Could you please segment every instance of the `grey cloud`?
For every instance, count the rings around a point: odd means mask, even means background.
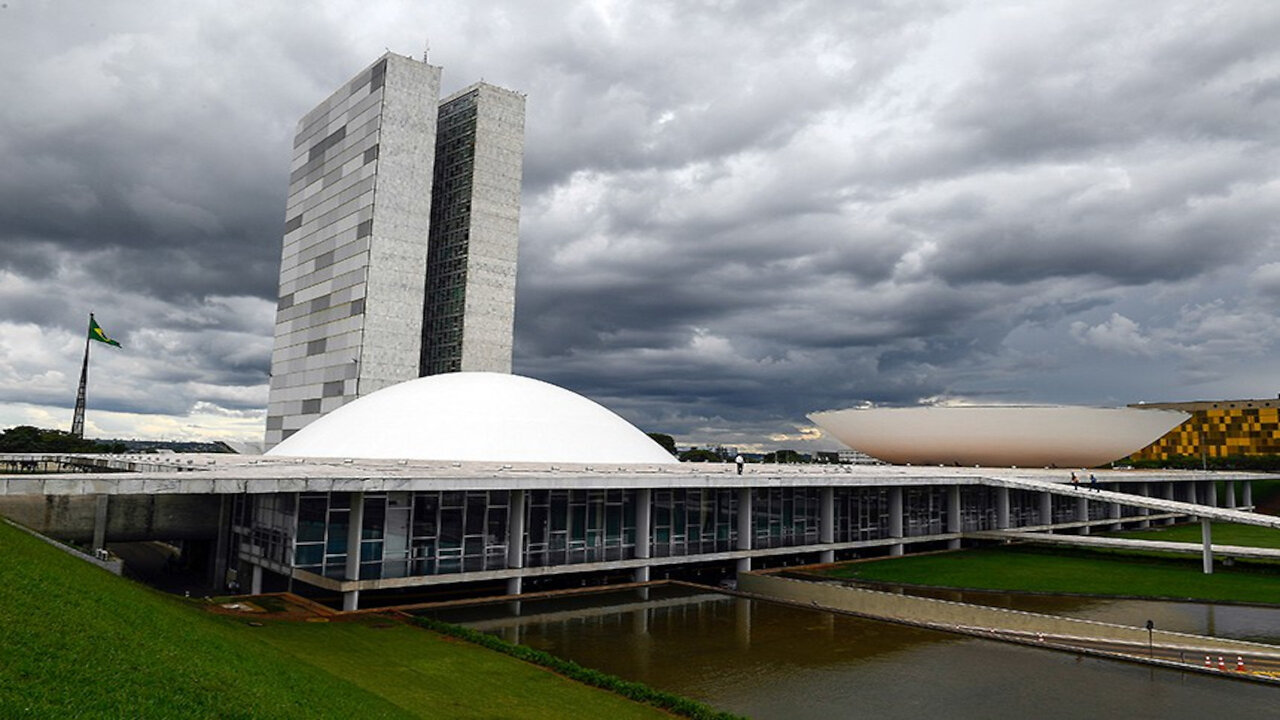
[[[291,7],[148,4],[51,6],[10,2],[0,26],[0,62],[22,70],[0,79],[8,104],[0,117],[0,325],[41,328],[38,353],[0,345],[2,400],[67,405],[87,308],[127,342],[123,354],[96,353],[94,396],[103,408],[177,414],[206,406],[239,417],[259,411],[265,395],[289,144],[295,120],[386,48],[415,55],[429,37],[448,92],[482,78],[529,94],[515,369],[586,393],[650,430],[673,432],[685,441],[806,445],[804,412],[869,401],[895,405],[948,396],[1119,403],[1210,391],[1240,394],[1274,374],[1275,263],[1280,223],[1275,198],[1279,13],[1268,2],[1226,5],[1078,3],[1034,10],[948,3],[586,3],[333,6],[302,13]],[[1151,343],[1143,355],[1098,342],[1119,332],[1112,315],[1129,319]]]

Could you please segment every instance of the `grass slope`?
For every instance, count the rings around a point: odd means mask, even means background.
[[[226,621],[104,572],[0,521],[0,657],[0,717],[117,718],[225,718],[412,717],[381,698],[311,666],[294,662],[290,657],[252,637],[247,626]]]
[[[546,670],[461,641],[443,638],[429,631],[375,617],[353,622],[327,623],[265,623],[258,636],[283,651],[333,673],[338,674],[404,708],[427,711],[426,716],[449,718],[495,718],[499,717],[540,718],[663,718],[669,715],[604,691],[580,685]]]
[[[851,564],[831,569],[830,576],[877,581],[959,588],[1124,596],[1137,596],[1279,604],[1280,600],[1280,574],[1259,569],[1219,568],[1211,576],[1201,573],[1199,561],[1150,557],[1126,557],[1117,554],[1015,547],[1006,547],[912,556]]]
[[[665,717],[658,712],[501,655],[406,626],[379,628],[384,622],[297,624],[265,621],[263,627],[250,627],[242,620],[211,615],[182,601],[117,578],[0,522],[0,669],[0,718],[188,718],[617,717]]]

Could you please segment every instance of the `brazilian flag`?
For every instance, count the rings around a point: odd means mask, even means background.
[[[99,341],[115,347],[122,347],[119,342],[106,335],[106,334],[97,323],[91,313],[90,318],[88,337],[91,339]]]

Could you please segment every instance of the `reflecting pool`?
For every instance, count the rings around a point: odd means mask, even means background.
[[[465,624],[591,667],[710,703],[716,707],[758,718],[1011,718],[1148,717],[1201,719],[1226,715],[1269,717],[1280,700],[1280,689],[966,637],[680,587],[668,586],[565,598],[462,608],[430,614],[444,620]],[[1174,622],[1175,612],[1158,623]],[[1102,612],[1127,612],[1104,606]]]

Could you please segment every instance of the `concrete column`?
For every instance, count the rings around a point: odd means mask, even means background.
[[[528,491],[522,490],[511,491],[506,540],[507,546],[507,568],[523,568],[525,559],[524,549],[525,545],[526,499]]]
[[[507,567],[517,569],[524,567],[525,553],[525,509],[527,493],[525,490],[515,490],[511,492],[507,529]],[[507,595],[519,595],[522,591],[522,576],[508,578],[507,589]]]
[[[1215,481],[1204,481],[1205,504],[1215,508],[1218,504],[1217,500],[1216,485]]]
[[[106,493],[101,493],[96,496],[96,502],[92,549],[95,550],[103,549],[105,544],[109,497]]]
[[[1254,504],[1252,494],[1252,482],[1248,480],[1242,482],[1242,503],[1244,507],[1252,509]]]
[[[1150,488],[1148,483],[1144,482],[1136,486],[1138,496],[1147,497],[1150,495]],[[1144,516],[1148,516],[1152,513],[1150,508],[1143,507],[1138,509],[1139,515]],[[1150,520],[1144,519],[1139,522],[1138,528],[1150,528]]]
[[[1225,491],[1225,505],[1227,508],[1234,509],[1237,507],[1236,496],[1235,481],[1231,480],[1227,480],[1224,485]]]
[[[737,545],[738,550],[751,550],[754,534],[752,489],[748,487],[738,488],[738,519],[737,526],[738,530]],[[752,568],[752,558],[744,557],[737,560],[737,573],[749,572]]]
[[[359,579],[364,502],[364,492],[352,492],[350,502],[349,523],[347,541],[347,558],[345,570],[345,579],[354,581]],[[343,592],[343,611],[349,611],[358,610],[359,598],[359,589]]]
[[[962,529],[961,512],[961,493],[959,484],[955,484],[948,488],[946,523],[946,532],[951,533],[960,533]],[[956,538],[948,541],[948,549],[959,549],[961,545],[960,539]]]
[[[1163,482],[1163,498],[1170,500],[1176,500],[1176,490],[1174,482]],[[1173,517],[1168,517],[1164,519],[1163,524],[1167,526],[1175,524],[1177,518]]]
[[[1202,540],[1203,551],[1202,560],[1203,570],[1204,574],[1213,574],[1213,561],[1211,535],[1211,521],[1207,518],[1201,518]]]
[[[888,494],[889,506],[888,512],[889,516],[889,533],[892,538],[904,538],[904,523],[903,490],[901,486],[890,487]],[[890,556],[900,556],[904,554],[904,544],[898,543],[890,546]]]
[[[636,558],[650,558],[652,551],[652,489],[645,488],[636,491],[635,510],[635,554]],[[650,578],[650,568],[646,566],[634,570],[634,582],[648,582]]]
[[[652,522],[652,490],[646,488],[637,491],[635,506],[635,525],[636,529],[635,554],[636,558],[651,558]]]
[[[251,566],[251,571],[250,594],[254,595],[258,595],[262,593],[263,568],[259,565],[255,564]]]
[[[819,530],[821,543],[828,544],[835,542],[835,520],[834,487],[823,487],[820,492],[820,515]],[[823,563],[830,563],[835,561],[835,550],[825,550],[820,553],[819,561]]]
[[[1089,520],[1089,502],[1087,498],[1080,498],[1077,500],[1076,517],[1077,521],[1086,522]],[[1087,535],[1091,532],[1089,526],[1086,525],[1079,527],[1078,534],[1083,535]]]
[[[1004,487],[999,487],[996,492],[996,525],[997,529],[1002,530],[1009,529],[1010,525],[1010,492],[1008,488]]]
[[[1122,513],[1122,505],[1117,502],[1108,503],[1108,517],[1114,521],[1108,528],[1113,531],[1119,530],[1121,525],[1119,519]],[[1115,492],[1119,492],[1118,484],[1114,484],[1109,489]]]

